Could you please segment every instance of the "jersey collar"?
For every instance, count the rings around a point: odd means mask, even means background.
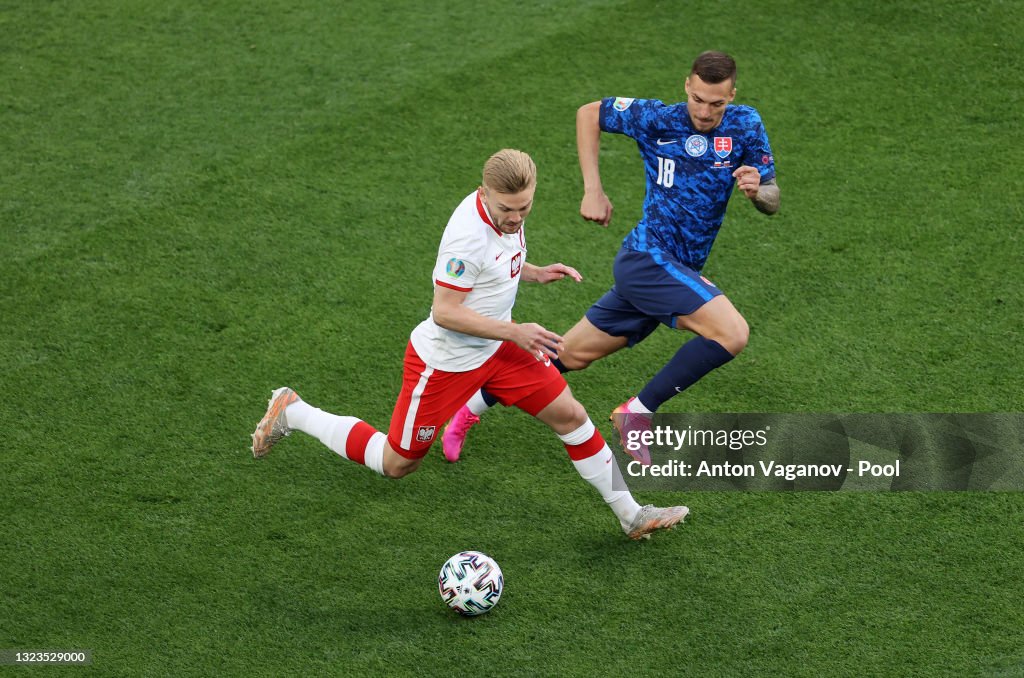
[[[478,213],[481,218],[494,232],[500,236],[504,235],[493,223],[481,199],[481,192],[479,188],[476,197],[476,205]]]

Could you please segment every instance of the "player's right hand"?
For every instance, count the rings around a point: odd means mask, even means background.
[[[564,347],[562,337],[535,323],[516,323],[513,342],[540,360],[548,358],[557,358],[558,354]]]
[[[608,226],[611,220],[613,211],[613,206],[606,194],[602,191],[586,192],[581,202],[580,213],[584,219],[598,223],[604,226]]]

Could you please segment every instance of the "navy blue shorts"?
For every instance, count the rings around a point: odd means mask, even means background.
[[[595,327],[612,336],[625,336],[631,347],[646,338],[661,324],[674,328],[676,316],[691,314],[722,292],[706,278],[665,253],[659,251],[643,252],[622,248],[616,256],[613,266],[615,285],[591,307],[585,315]]]

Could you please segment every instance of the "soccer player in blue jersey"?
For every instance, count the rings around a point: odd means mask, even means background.
[[[686,390],[710,371],[730,361],[747,346],[749,326],[727,297],[700,273],[722,223],[734,186],[763,214],[773,214],[779,209],[779,194],[771,148],[759,114],[753,107],[731,104],[735,96],[736,64],[728,54],[707,51],[697,57],[685,82],[686,102],[667,105],[658,100],[611,97],[584,105],[577,112],[577,145],[584,186],[580,215],[607,227],[614,208],[603,188],[599,170],[600,132],[625,134],[635,139],[644,162],[647,188],[641,221],[625,238],[613,264],[615,284],[564,337],[564,347],[555,363],[562,372],[583,369],[594,361],[645,339],[660,325],[697,335],[687,341],[636,395],[615,409],[612,418],[627,450],[643,463],[651,462],[647,446],[625,445],[628,434],[649,428],[651,414],[672,397]],[[442,438],[446,459],[457,461],[467,432],[494,401],[483,391],[472,398],[451,421]]]

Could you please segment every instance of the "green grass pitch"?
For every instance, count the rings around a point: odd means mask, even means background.
[[[430,309],[430,271],[442,227],[492,151],[511,145],[533,154],[540,173],[529,260],[572,264],[586,281],[522,287],[516,316],[564,332],[610,284],[612,255],[640,213],[642,168],[631,140],[604,136],[601,170],[617,213],[608,230],[581,221],[573,120],[577,106],[609,94],[679,100],[689,62],[704,48],[729,50],[739,61],[738,101],[760,108],[776,155],[783,211],[769,220],[737,198],[706,269],[751,323],[747,352],[665,407],[669,412],[1012,412],[1024,410],[1022,122],[1024,6],[1021,2],[627,2],[622,0],[422,3],[41,0],[0,3],[0,373],[3,383],[0,508],[0,649],[92,649],[91,675],[820,675],[1024,676],[1024,497],[1019,493],[752,493],[638,494],[644,502],[686,501],[694,513],[684,527],[641,544],[626,541],[594,491],[576,476],[555,436],[518,411],[496,411],[472,434],[464,462],[448,466],[436,448],[417,474],[392,482],[338,459],[312,438],[294,435],[260,463],[251,458],[248,437],[272,388],[287,383],[315,405],[385,426],[398,388],[406,336]],[[681,340],[661,329],[648,341],[567,379],[607,435],[606,413],[645,383]],[[458,619],[436,596],[436,573],[448,555],[471,547],[495,556],[508,580],[500,606],[477,620]]]

